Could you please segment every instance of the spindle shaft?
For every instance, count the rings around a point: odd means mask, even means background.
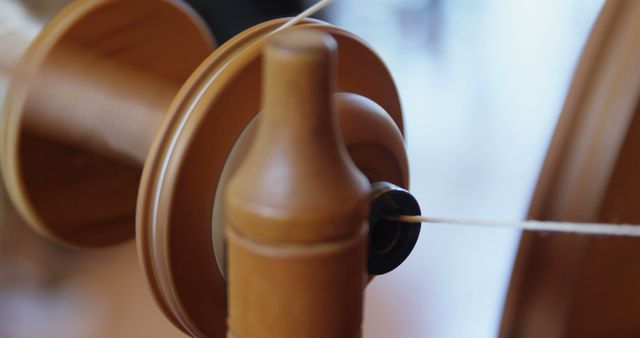
[[[42,64],[36,67],[20,62],[19,58],[31,43],[40,28],[25,15],[21,15],[25,17],[14,19],[0,17],[0,50],[4,51],[0,56],[0,73],[6,77],[13,78],[20,77],[27,96],[24,115],[25,129],[40,136],[107,156],[118,161],[125,161],[141,168],[166,109],[175,95],[180,85],[141,71],[106,55],[93,54],[89,46],[80,46],[69,43],[59,43]],[[9,3],[0,6],[4,11],[21,13],[18,7]]]
[[[29,87],[25,118],[25,129],[54,140],[72,145],[119,160],[129,162],[137,166],[142,167],[155,134],[160,124],[163,114],[178,90],[177,85],[141,72],[125,65],[70,48],[58,48],[63,49],[50,57],[47,63],[37,70],[24,69],[25,76],[29,76],[27,83]]]
[[[228,253],[229,337],[246,338],[331,338],[360,337],[364,289],[366,281],[367,217],[371,186],[351,161],[339,133],[331,97],[334,87],[334,64],[335,42],[330,36],[319,32],[302,30],[282,33],[276,36],[264,52],[263,113],[255,141],[245,160],[229,183],[226,198]]]

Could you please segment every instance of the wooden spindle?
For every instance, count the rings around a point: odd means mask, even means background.
[[[366,281],[367,215],[371,186],[351,161],[339,133],[331,97],[334,87],[334,63],[335,41],[327,34],[309,30],[284,33],[276,37],[265,50],[263,94],[263,115],[253,147],[229,184],[226,199],[226,210],[229,222],[226,232],[229,244],[229,316],[229,337],[245,338],[330,337],[356,337],[361,335],[363,293]]]
[[[84,51],[61,46],[36,73],[31,75],[27,71],[29,89],[24,119],[25,129],[43,137],[74,146],[120,161],[125,161],[141,168],[144,162],[163,115],[178,90],[178,85],[100,56],[96,56]]]

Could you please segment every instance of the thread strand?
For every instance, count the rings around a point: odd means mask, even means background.
[[[541,232],[556,232],[592,235],[620,236],[633,237],[640,237],[640,225],[622,224],[588,223],[564,222],[542,221],[525,221],[517,222],[459,219],[437,218],[407,215],[390,215],[384,218],[391,220],[407,223],[420,223],[443,224],[462,226],[496,228],[504,228],[517,229]]]
[[[320,0],[306,10],[299,14],[295,17],[285,23],[274,31],[271,33],[276,33],[295,25],[329,5],[333,0]]]

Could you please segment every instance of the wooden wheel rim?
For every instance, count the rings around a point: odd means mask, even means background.
[[[542,168],[530,206],[528,219],[585,222],[636,223],[640,221],[637,205],[632,202],[640,190],[640,181],[637,175],[639,164],[637,153],[640,137],[639,69],[636,65],[640,51],[640,44],[635,34],[638,30],[640,7],[637,2],[607,1],[602,8],[582,52]],[[589,278],[586,272],[601,262],[612,260],[607,266],[615,267],[603,273],[610,282],[624,276],[627,285],[635,285],[639,274],[623,271],[613,257],[622,257],[620,250],[627,250],[624,262],[633,262],[637,256],[632,256],[638,239],[577,236],[570,234],[550,234],[542,236],[533,232],[523,232],[515,261],[500,328],[500,337],[525,336],[583,336],[587,332],[592,336],[601,336],[638,333],[638,325],[625,326],[621,323],[631,323],[624,314],[633,314],[640,302],[627,295],[628,289],[621,287],[605,293],[602,288],[613,285]],[[606,307],[620,321],[614,321],[612,316],[595,316],[588,312],[579,312],[577,308],[589,309]],[[600,303],[602,298],[630,300],[628,303]],[[606,333],[601,331],[603,322],[616,328]]]
[[[226,294],[224,281],[218,270],[211,238],[211,211],[219,176],[229,152],[242,130],[260,109],[260,52],[265,42],[262,38],[245,48],[221,68],[207,69],[217,59],[212,55],[192,76],[174,102],[171,121],[164,122],[144,169],[138,204],[138,226],[141,256],[155,296],[167,305],[185,330],[197,336],[221,336],[225,334]],[[308,22],[292,29],[301,27],[318,29],[331,33],[338,43],[339,58],[338,67],[338,91],[351,92],[370,98],[388,112],[398,128],[402,130],[402,118],[398,96],[392,78],[380,58],[362,41],[348,32],[326,24]],[[253,29],[276,28],[284,20],[275,20]],[[234,93],[244,93],[244,98],[230,105]],[[196,95],[196,87],[203,92],[201,96]],[[406,186],[408,178],[398,184]],[[224,121],[223,125],[214,122]]]
[[[114,34],[124,34],[123,27],[128,27],[142,15],[152,13],[156,15],[135,28],[143,30],[150,25],[157,25],[160,20],[169,18],[176,24],[190,32],[187,38],[177,39],[147,30],[141,33],[157,46],[166,43],[167,47],[184,48],[195,52],[182,60],[184,71],[180,74],[169,74],[161,69],[157,75],[178,82],[184,81],[190,73],[212,50],[212,37],[197,15],[178,2],[172,0],[131,2],[123,0],[85,0],[75,2],[66,8],[47,24],[32,43],[22,59],[20,68],[30,73],[16,78],[10,86],[4,111],[0,149],[2,160],[2,169],[8,193],[23,218],[36,230],[46,236],[76,246],[89,247],[111,245],[131,238],[134,234],[134,213],[140,170],[67,146],[60,145],[25,132],[22,120],[28,96],[28,88],[26,78],[42,67],[52,53],[63,44],[97,42],[91,45],[92,51],[98,54],[109,53],[117,44],[105,41]],[[68,190],[68,186],[58,182],[72,181],[73,175],[85,171],[97,176],[86,175],[91,182],[103,180],[105,183],[90,191],[80,189]],[[142,60],[135,60],[130,51],[137,51],[137,46],[127,46],[122,55],[118,55],[117,59],[130,65],[153,71],[144,66]],[[118,207],[103,209],[98,205],[109,196],[118,196]],[[154,58],[154,62],[176,63],[175,53]],[[45,185],[55,192],[47,194],[38,190]],[[62,204],[55,201],[61,199],[78,203]],[[109,185],[107,181],[116,176],[116,184]],[[104,19],[113,17],[116,12],[117,21]],[[66,212],[60,213],[54,208],[63,208]],[[39,155],[45,160],[31,160]],[[72,215],[66,218],[59,215]]]

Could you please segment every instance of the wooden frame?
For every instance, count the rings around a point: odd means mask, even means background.
[[[623,223],[640,223],[640,174],[640,62],[640,38],[640,3],[636,1],[610,0],[605,4],[585,48],[549,150],[529,212],[529,219],[571,221]],[[640,335],[640,328],[636,316],[640,309],[640,297],[635,296],[635,288],[640,282],[640,271],[634,267],[640,255],[638,239],[590,237],[562,234],[525,233],[522,237],[501,327],[501,338],[532,337],[627,337]]]

